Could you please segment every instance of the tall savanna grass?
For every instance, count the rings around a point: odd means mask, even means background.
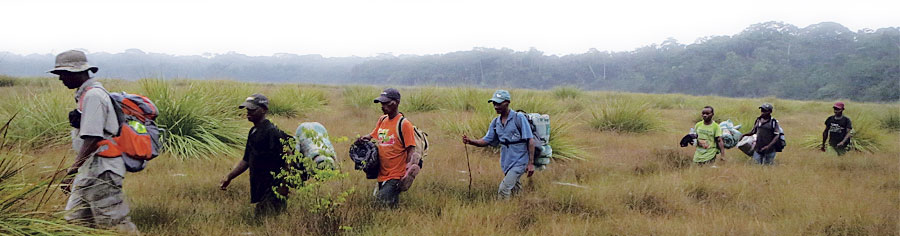
[[[558,99],[576,99],[582,97],[584,93],[582,90],[577,87],[573,86],[557,86],[559,87],[555,87],[552,91],[553,95]]]
[[[900,110],[894,108],[890,108],[887,113],[881,116],[879,120],[881,127],[890,131],[895,132],[900,131]]]
[[[249,93],[235,87],[216,83],[189,83],[185,89],[180,91],[167,81],[154,79],[146,79],[140,81],[146,96],[152,100],[158,107],[160,114],[156,121],[159,126],[165,130],[162,135],[163,147],[165,151],[178,158],[194,158],[233,154],[235,150],[244,144],[246,137],[246,131],[240,127],[239,121],[240,110],[236,108]]]
[[[305,88],[295,85],[287,85],[281,86],[269,97],[269,113],[275,115],[286,117],[303,117],[308,113],[323,109],[328,102],[325,91],[314,88]]]
[[[583,147],[579,146],[576,140],[582,138],[575,135],[571,129],[578,123],[575,118],[558,114],[557,116],[551,116],[551,125],[550,138],[549,142],[553,151],[552,155],[553,159],[562,160],[583,160],[587,159],[587,154]]]
[[[511,94],[510,109],[518,111],[521,110],[530,113],[536,113],[554,115],[560,114],[565,109],[556,101],[558,100],[544,94],[532,91],[523,91],[515,90],[513,94]]]
[[[344,100],[344,104],[349,107],[359,110],[366,109],[375,109],[375,106],[373,104],[373,99],[379,96],[382,91],[377,88],[370,86],[354,85],[356,86],[349,86],[345,87],[342,93],[342,96]]]
[[[447,89],[441,89],[440,91],[449,94],[443,105],[446,109],[453,111],[468,111],[487,114],[493,114],[494,112],[493,108],[488,101],[493,93],[485,89],[481,89],[466,87],[467,88]]]
[[[399,109],[402,112],[425,112],[437,110],[441,108],[440,106],[442,102],[443,98],[439,89],[430,87],[418,89],[410,93],[402,93],[400,106]]]
[[[38,148],[65,144],[70,138],[70,132],[71,128],[68,121],[68,112],[75,109],[74,90],[69,90],[60,85],[53,87],[19,87],[9,88],[8,92],[19,98],[28,98],[27,101],[16,99],[5,100],[2,105],[2,113],[7,119],[18,112],[18,117],[11,125],[16,128],[9,131],[9,140],[25,148]]]
[[[646,103],[629,102],[619,101],[611,101],[607,103],[596,108],[591,112],[591,116],[588,122],[589,126],[595,129],[603,131],[610,131],[626,133],[641,133],[661,129],[661,123],[656,112],[652,111],[650,105]]]
[[[0,75],[0,87],[10,87],[15,86],[18,82],[19,79],[18,78],[2,75]]]
[[[22,161],[24,155],[9,152],[6,148],[6,139],[3,138],[0,143],[0,159],[0,235],[111,235],[110,232],[88,228],[68,223],[59,215],[39,210],[51,200],[53,187],[52,182],[64,176],[54,174],[35,180],[28,180],[20,176],[26,168],[33,167],[33,163],[26,163]],[[0,137],[5,137],[10,129],[13,118],[8,118],[0,129]]]

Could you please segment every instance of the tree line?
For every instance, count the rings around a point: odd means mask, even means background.
[[[547,55],[539,50],[515,51],[510,49],[476,48],[471,50],[432,55],[401,55],[383,54],[373,57],[345,57],[329,58],[318,55],[277,54],[272,56],[250,56],[234,53],[212,55],[180,56],[144,52],[133,48],[122,53],[90,53],[89,58],[101,68],[100,77],[131,79],[151,77],[156,78],[232,79],[257,82],[296,83],[463,86],[548,89],[558,86],[576,86],[584,89],[660,93],[680,93],[696,95],[715,95],[733,97],[756,97],[773,96],[792,99],[850,99],[860,101],[892,102],[900,100],[900,27],[852,31],[837,23],[825,22],[802,28],[782,22],[765,22],[752,25],[735,35],[704,37],[690,44],[684,44],[672,39],[624,52],[601,51],[593,49],[581,54],[563,55]],[[0,73],[15,76],[44,76],[43,72],[52,66],[54,55],[46,54],[19,55],[0,52]]]

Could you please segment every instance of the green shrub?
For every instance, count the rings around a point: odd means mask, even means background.
[[[561,99],[575,99],[580,98],[583,94],[584,93],[580,88],[573,86],[558,86],[553,89],[552,92],[556,98]]]
[[[163,150],[178,158],[196,158],[227,154],[234,154],[234,150],[240,147],[245,143],[246,131],[240,127],[238,118],[241,113],[237,106],[243,97],[224,99],[229,96],[235,96],[237,92],[230,93],[225,91],[236,91],[225,86],[209,83],[188,84],[186,92],[179,92],[172,88],[172,82],[152,79],[146,79],[140,81],[147,97],[154,101],[158,108],[160,114],[156,120],[159,127],[166,130],[161,134],[163,142]]]
[[[611,102],[594,109],[591,114],[592,116],[588,123],[590,127],[598,130],[631,133],[641,133],[659,129],[661,123],[656,113],[651,111],[649,105],[645,103],[634,103],[615,101]]]
[[[314,222],[315,228],[313,229],[317,235],[335,235],[350,227],[345,226],[342,218],[338,209],[347,202],[348,196],[356,190],[352,187],[346,188],[331,188],[336,184],[344,184],[350,173],[342,172],[338,162],[332,163],[321,162],[316,164],[311,157],[306,157],[295,149],[294,152],[283,156],[287,165],[300,168],[284,168],[275,177],[284,180],[282,187],[289,188],[293,196],[289,199],[275,191],[277,197],[288,200],[290,204],[295,204],[306,210],[306,219]],[[306,130],[303,134],[322,150],[327,150],[324,141],[324,137],[318,136],[316,132],[311,130]],[[293,147],[297,144],[294,139],[282,141],[288,147]],[[321,151],[320,155],[324,155],[334,159],[333,153]],[[348,141],[347,136],[336,139],[338,143]],[[272,190],[278,189],[276,185]]]

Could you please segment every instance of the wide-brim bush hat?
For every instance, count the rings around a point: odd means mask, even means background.
[[[76,72],[81,72],[89,70],[93,73],[95,73],[100,69],[95,66],[91,66],[88,62],[86,56],[84,52],[76,50],[70,50],[65,52],[64,52],[57,55],[54,68],[46,72],[56,74],[61,71]]]

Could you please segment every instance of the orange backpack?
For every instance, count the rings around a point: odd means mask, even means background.
[[[102,141],[97,144],[101,146],[107,146],[107,149],[97,154],[99,156],[109,158],[123,157],[126,166],[126,170],[130,172],[137,172],[143,170],[147,162],[159,155],[160,146],[160,130],[155,123],[155,119],[158,115],[158,110],[154,103],[148,98],[144,96],[135,94],[128,94],[124,92],[118,93],[110,93],[106,92],[109,96],[115,109],[120,126],[118,134],[115,134],[112,139]],[[90,87],[82,94],[86,94],[87,90],[100,87]],[[79,109],[83,108],[81,102],[79,102]],[[83,101],[83,96],[79,101]]]

